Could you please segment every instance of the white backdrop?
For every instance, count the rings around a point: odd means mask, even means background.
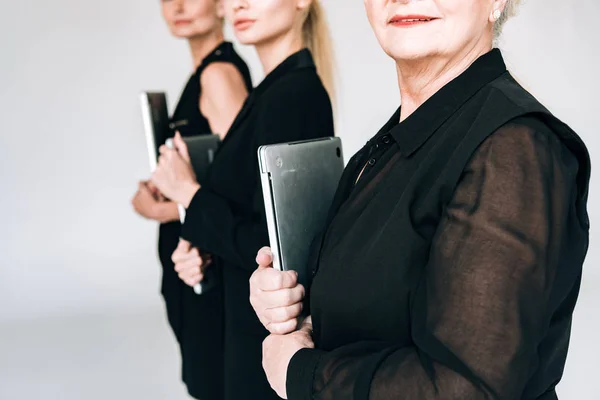
[[[0,198],[0,323],[78,315],[126,313],[161,306],[158,294],[158,265],[155,255],[156,230],[154,224],[136,217],[129,204],[138,180],[147,177],[147,162],[137,95],[143,89],[165,89],[174,103],[190,71],[191,63],[186,44],[170,37],[159,15],[159,1],[24,0],[3,2],[0,14],[0,180],[2,191]],[[583,137],[595,159],[600,150],[596,129],[600,124],[600,113],[595,108],[600,87],[596,71],[600,70],[596,16],[600,14],[600,4],[595,0],[564,1],[554,0],[528,0],[519,16],[507,25],[501,46],[511,70],[524,85]],[[361,0],[324,0],[334,38],[338,65],[338,135],[342,137],[347,160],[385,121],[399,103],[393,64],[381,51],[368,25]],[[600,281],[595,220],[599,222],[598,187],[593,181],[589,206],[592,223],[592,241],[586,265],[581,305],[576,314],[573,349],[563,390],[571,394],[567,398],[590,398],[581,394],[592,394],[593,378],[600,370],[593,366],[589,354],[595,338],[590,329],[597,329],[595,309],[598,297],[592,296]],[[258,59],[250,48],[240,48],[258,82],[261,75]]]

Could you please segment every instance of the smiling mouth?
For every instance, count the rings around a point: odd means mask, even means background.
[[[390,25],[399,26],[412,26],[427,23],[436,20],[437,18],[428,17],[424,16],[394,16],[389,22]]]

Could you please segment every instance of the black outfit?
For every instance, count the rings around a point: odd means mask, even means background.
[[[292,55],[271,72],[249,97],[226,136],[210,168],[207,180],[191,201],[181,235],[202,251],[213,255],[213,264],[208,268],[217,268],[223,275],[225,318],[225,400],[262,400],[279,398],[270,387],[262,368],[262,342],[268,333],[258,319],[249,302],[249,279],[256,266],[255,258],[259,249],[269,244],[258,164],[257,149],[261,145],[333,136],[333,119],[330,99],[317,74],[311,54],[306,49]]]
[[[398,111],[349,163],[343,175],[314,267],[310,298],[316,349],[302,349],[292,359],[288,370],[287,391],[289,399],[393,400],[557,399],[555,389],[564,369],[573,310],[579,291],[583,261],[587,251],[589,226],[586,208],[590,163],[586,148],[577,135],[547,111],[509,75],[498,49],[480,57],[468,70],[440,90],[400,124]]]
[[[169,322],[179,342],[182,360],[182,378],[191,396],[203,400],[223,399],[223,316],[222,285],[217,275],[217,287],[202,296],[196,295],[193,290],[182,282],[175,271],[171,257],[179,242],[181,227],[179,221],[160,225],[159,240],[159,255],[163,270],[162,285],[161,292],[165,300]],[[212,51],[201,63],[186,85],[171,120],[172,130],[178,130],[182,136],[189,136],[212,133],[208,121],[201,113],[199,107],[199,99],[201,94],[200,77],[205,68],[213,62],[224,62],[233,64],[241,74],[248,90],[253,89],[249,69],[235,51],[231,43],[224,42]]]

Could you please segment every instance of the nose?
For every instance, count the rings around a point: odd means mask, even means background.
[[[248,8],[248,4],[247,0],[229,0],[230,5],[234,11],[237,11],[242,9],[246,9]]]

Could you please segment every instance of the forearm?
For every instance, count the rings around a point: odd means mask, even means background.
[[[187,211],[186,220],[182,227],[182,237],[194,246],[212,254],[217,255],[249,271],[256,269],[255,255],[261,247],[268,245],[268,237],[265,220],[258,211],[253,215],[243,215],[237,210],[232,208],[228,202],[215,193],[203,187],[195,195]]]

